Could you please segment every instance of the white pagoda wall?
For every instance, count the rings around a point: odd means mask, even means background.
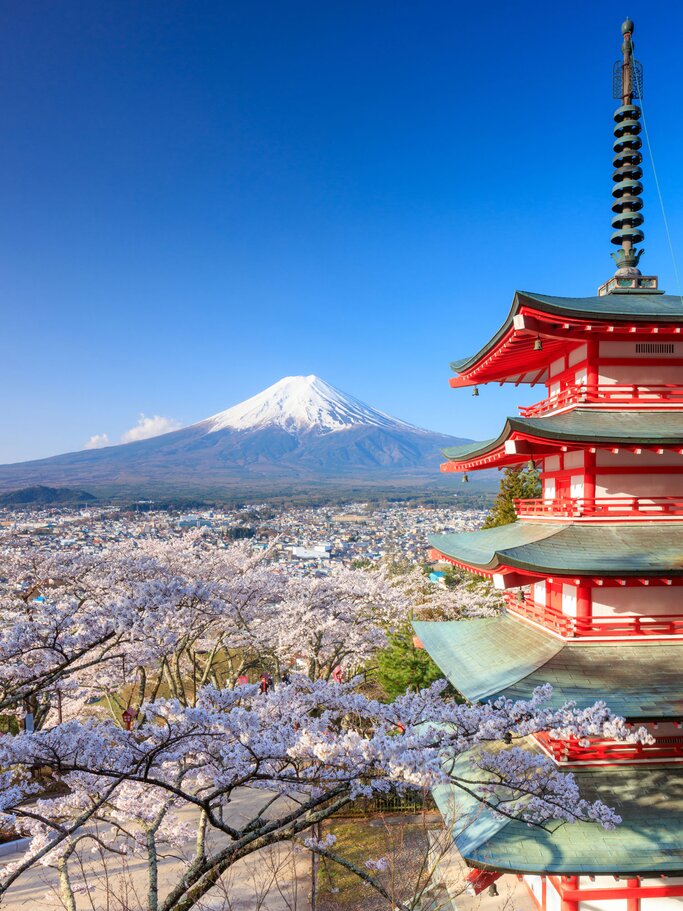
[[[580,363],[586,360],[588,351],[587,344],[583,343],[568,353],[568,364],[570,367]]]
[[[602,586],[597,586],[592,588],[592,602],[594,615],[616,616],[655,615],[683,613],[683,589],[672,586],[650,586],[610,588]]]
[[[649,497],[674,496],[683,496],[683,476],[671,474],[623,474],[613,475],[597,473],[596,478],[595,496],[599,498],[608,497],[639,497],[645,500]]]
[[[546,902],[545,911],[561,911],[562,904],[561,897],[552,882],[546,879]]]
[[[524,880],[528,886],[536,900],[539,906],[542,906],[543,900],[543,877],[539,875],[530,875],[528,874],[524,876]]]
[[[639,616],[655,616],[671,614],[683,614],[683,588],[676,586],[615,586],[591,586],[592,612],[594,616],[618,617]],[[570,582],[562,582],[561,599],[563,613],[567,616],[577,617],[577,586]],[[537,605],[550,605],[550,598],[546,581],[539,581],[532,586],[531,596]]]
[[[609,450],[598,450],[596,454],[596,468],[606,470],[613,468],[640,468],[649,467],[656,469],[663,466],[683,469],[683,455],[673,451],[665,451],[660,454],[650,451],[644,451],[639,454],[625,449],[621,449],[616,453]]]
[[[645,339],[611,342],[599,342],[597,364],[597,376],[599,385],[683,385],[683,366],[666,362],[683,359],[683,342],[672,342],[670,338],[662,338],[654,335]],[[569,382],[579,385],[586,382],[586,374],[588,351],[586,344],[582,344],[568,353],[567,359],[560,357],[551,362],[548,369],[548,391],[552,395]],[[636,346],[644,343],[673,345],[673,351],[638,351]],[[629,364],[611,364],[604,361],[629,359]],[[570,373],[572,366],[577,368],[575,373]]]
[[[610,497],[640,497],[683,496],[683,454],[676,452],[664,452],[660,454],[650,451],[644,451],[639,454],[621,449],[617,452],[599,450],[595,455],[595,496],[599,498]],[[584,497],[585,485],[584,465],[585,453],[580,450],[564,453],[562,459],[559,455],[549,456],[543,460],[542,471],[543,498],[550,501],[555,497],[558,483],[555,477],[547,477],[544,473],[559,471],[561,466],[567,473],[570,488],[567,494],[574,498]],[[681,472],[657,472],[659,468],[679,468]],[[631,474],[624,470],[630,468],[639,469]],[[653,468],[652,472],[642,472],[647,468]],[[620,468],[619,472],[609,471]]]
[[[676,897],[672,896],[668,897],[644,898],[640,900],[640,911],[680,911],[683,907],[683,897]]]
[[[598,368],[598,385],[663,385],[668,384],[683,385],[683,367],[675,364],[667,364],[667,358],[676,359],[683,359],[683,343],[674,341],[672,353],[663,353],[637,352],[636,347],[639,343],[635,341],[603,342],[599,343]],[[644,360],[648,363],[639,364],[635,363],[620,365],[600,363],[605,359],[623,359],[623,357],[633,361]],[[657,338],[655,334],[646,341],[656,344],[660,341],[671,345],[671,339]]]
[[[616,453],[602,450],[596,453],[596,497],[661,496],[683,496],[683,455],[676,452],[664,452],[660,454],[648,451],[637,454],[623,449]],[[654,472],[620,473],[611,474],[608,469],[613,468],[627,469],[632,467],[637,469],[652,468]],[[670,472],[658,473],[656,468],[672,468],[680,468],[681,474]]]
[[[626,911],[627,907],[627,899],[603,899],[601,900],[580,901],[578,904],[579,911]]]
[[[624,385],[653,386],[670,384],[675,385],[683,385],[683,368],[664,364],[660,365],[624,365],[600,366],[598,376],[598,384],[606,386],[613,385]]]

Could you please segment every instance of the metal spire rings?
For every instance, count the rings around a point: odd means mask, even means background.
[[[639,243],[645,238],[640,226],[643,222],[642,209],[642,169],[640,108],[633,103],[634,97],[639,99],[642,88],[641,66],[634,60],[632,37],[634,26],[632,20],[628,19],[622,24],[623,43],[622,48],[623,62],[615,64],[615,94],[622,102],[615,112],[613,175],[614,185],[612,210],[615,214],[612,219],[613,232],[611,242],[621,248],[612,255],[618,265],[617,276],[640,275],[637,266],[643,250],[635,250],[634,245]]]

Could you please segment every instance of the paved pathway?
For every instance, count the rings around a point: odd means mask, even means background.
[[[238,862],[200,906],[197,911],[310,911],[310,854],[286,844],[271,848]],[[101,911],[141,911],[147,907],[146,894],[147,875],[144,859],[137,857],[121,858],[110,855],[107,861],[107,877],[102,876],[102,865],[99,855],[91,853],[91,843],[80,855],[84,879],[90,892],[77,895],[77,908]],[[65,908],[59,897],[57,874],[54,869],[38,865],[25,873],[12,887],[2,902],[2,911],[51,911]],[[182,851],[168,852],[159,863],[159,891],[162,898],[176,882],[187,860],[192,856],[194,845],[189,841]],[[243,788],[230,804],[230,816],[236,821],[252,817],[267,797],[264,793]],[[185,815],[189,822],[196,818],[196,811],[189,809]],[[19,855],[2,858],[3,863],[13,863]],[[215,847],[221,843],[215,838],[209,847]]]
[[[305,851],[286,844],[261,851],[237,863],[205,901],[197,906],[197,911],[310,911],[310,855]],[[132,857],[123,859],[110,855],[107,861],[107,880],[102,874],[102,863],[98,855],[92,855],[89,842],[81,857],[83,876],[90,892],[77,895],[77,911],[143,911],[147,908],[146,893],[147,881],[146,864],[142,858]],[[475,897],[463,893],[462,885],[468,870],[452,844],[439,862],[442,886],[433,896],[433,908],[442,911],[449,907],[455,911],[537,911],[524,885],[513,876],[505,876],[497,881],[498,897],[490,897],[487,892]],[[54,869],[38,866],[23,875],[2,902],[2,911],[63,911],[64,907],[59,896],[57,874]],[[189,841],[181,850],[162,858],[159,865],[159,890],[161,899],[177,881],[195,846]],[[253,816],[269,795],[245,788],[236,793],[230,805],[230,817],[236,824]],[[196,811],[188,810],[185,814],[188,821],[196,820]],[[18,858],[17,854],[0,860],[9,864]],[[439,831],[435,836],[441,844],[444,833]],[[210,847],[217,847],[221,842],[215,837]]]
[[[435,880],[439,882],[443,889],[435,902],[435,910],[442,911],[537,911],[537,907],[524,884],[514,875],[503,875],[495,882],[497,895],[491,896],[487,890],[478,895],[468,894],[463,888],[466,876],[470,872],[461,855],[452,843],[444,853],[443,833],[439,832],[434,837],[433,843],[434,856],[439,858]]]

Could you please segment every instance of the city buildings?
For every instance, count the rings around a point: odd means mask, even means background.
[[[191,513],[155,508],[149,503],[145,511],[104,506],[82,508],[18,509],[0,509],[0,550],[17,545],[95,553],[116,542],[128,540],[168,540],[198,533],[210,536],[217,547],[226,547],[248,531],[247,546],[267,551],[274,569],[300,574],[325,574],[336,565],[348,566],[392,560],[414,563],[423,562],[429,533],[435,531],[451,533],[479,528],[484,516],[484,510],[460,508],[454,498],[454,506],[425,506],[407,501],[380,505],[356,503],[316,507],[251,504],[233,508],[213,508]]]

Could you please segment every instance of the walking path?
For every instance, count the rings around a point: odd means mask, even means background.
[[[436,905],[440,911],[537,911],[537,907],[524,884],[514,875],[509,874],[501,876],[495,883],[497,895],[490,895],[487,889],[478,895],[469,894],[463,890],[464,879],[470,871],[454,844],[447,849],[438,862],[436,878],[443,890],[442,895],[437,898]],[[439,837],[435,844],[437,853],[442,842]],[[448,897],[446,902],[444,894]]]
[[[197,911],[310,911],[311,861],[309,852],[287,843],[265,849],[236,863],[204,901],[197,905]],[[79,858],[80,866],[73,864],[73,881],[84,882],[84,887],[76,897],[78,911],[144,911],[147,907],[147,869],[144,857],[108,855],[105,866],[99,853],[93,853],[87,841]],[[468,869],[452,843],[438,862],[440,886],[432,895],[433,909],[459,911],[537,911],[523,883],[513,876],[502,876],[496,883],[498,896],[491,896],[486,892],[476,897],[461,891]],[[58,890],[58,877],[55,869],[38,865],[25,873],[13,886],[2,902],[2,911],[65,911]],[[194,851],[194,843],[190,839],[181,850],[167,853],[159,859],[159,894],[162,901],[181,876]],[[236,792],[229,806],[230,820],[237,826],[255,815],[268,798],[268,793],[244,788]],[[208,847],[212,850],[227,842],[227,836],[213,836]],[[193,807],[182,814],[189,823],[196,822],[197,814]],[[21,855],[15,854],[0,859],[0,864],[13,863]],[[435,837],[442,839],[444,832],[435,830]]]
[[[263,850],[238,862],[204,902],[198,905],[198,911],[310,911],[310,854],[287,843]],[[91,852],[91,843],[87,843],[79,858],[83,876],[78,875],[77,863],[73,865],[74,881],[84,879],[90,896],[84,890],[76,897],[78,908],[100,911],[137,911],[147,908],[147,868],[144,858],[108,855],[105,876],[101,856]],[[65,908],[58,891],[58,877],[55,869],[37,865],[22,876],[11,888],[2,903],[3,911],[51,911]],[[194,850],[194,844],[189,840],[181,851],[166,852],[159,862],[159,890],[161,901],[177,881]],[[229,806],[231,817],[235,824],[252,817],[269,796],[263,792],[242,788],[234,797]],[[182,814],[190,823],[197,818],[196,810],[192,809]],[[2,858],[3,864],[15,862],[21,855],[15,854]],[[222,842],[215,837],[208,847],[215,848]]]

